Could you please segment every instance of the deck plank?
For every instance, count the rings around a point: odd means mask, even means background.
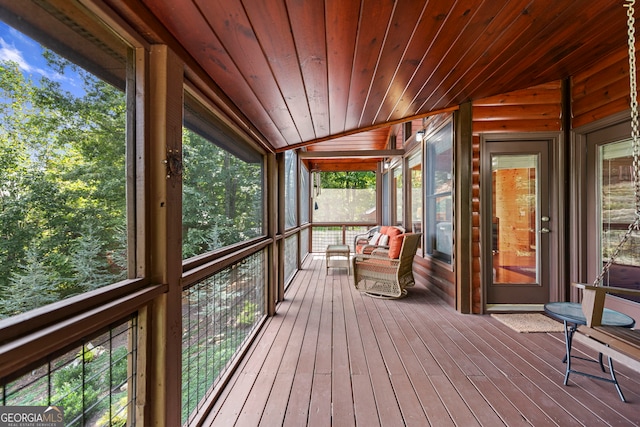
[[[407,298],[389,301],[371,298],[354,290],[352,280],[345,269],[325,269],[321,254],[314,254],[307,259],[287,290],[285,300],[278,305],[277,315],[268,320],[205,420],[204,426],[252,425],[271,426],[396,426],[401,425],[476,426],[640,425],[640,379],[635,372],[617,364],[616,369],[629,403],[621,403],[612,385],[573,374],[568,387],[562,384],[564,372],[564,337],[558,333],[517,333],[489,316],[461,315],[420,285],[410,290]],[[588,349],[576,346],[577,354],[592,357]],[[589,363],[577,361],[577,365],[589,369]]]

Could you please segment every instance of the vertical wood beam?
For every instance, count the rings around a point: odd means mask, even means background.
[[[378,162],[376,173],[376,224],[383,225],[383,210],[384,208],[383,203],[383,182],[384,174],[383,176],[384,168],[384,159],[382,162]],[[349,244],[348,241],[344,243]]]
[[[127,142],[127,172],[128,176],[127,213],[135,218],[134,229],[131,229],[132,217],[128,218],[128,231],[133,234],[128,234],[128,260],[129,276],[145,277],[150,258],[146,249],[147,245],[146,237],[148,233],[146,228],[149,223],[147,204],[149,177],[145,162],[146,154],[149,150],[149,127],[147,126],[149,113],[149,92],[146,85],[149,80],[149,59],[148,50],[144,48],[137,48],[134,55],[135,65],[132,71],[135,75],[134,80],[127,80],[127,123],[135,123],[135,126],[127,126],[127,138],[134,138],[135,148],[130,151],[131,143]],[[135,417],[135,425],[143,425],[149,417],[150,410],[148,393],[152,383],[147,371],[151,368],[152,355],[149,348],[151,341],[150,332],[151,320],[149,314],[149,307],[145,306],[138,311],[137,320],[136,365],[137,377],[135,382],[136,404],[134,414],[128,414],[128,425],[134,424],[131,417]],[[135,179],[133,189],[129,182]],[[131,164],[136,165],[132,170]],[[133,365],[129,371],[133,372]]]
[[[456,284],[456,305],[459,312],[469,314],[472,310],[472,219],[473,215],[472,200],[472,171],[473,148],[472,133],[472,107],[470,102],[461,105],[455,116],[455,146],[454,157],[455,179],[455,200],[454,211],[455,233],[455,258]]]
[[[268,251],[267,274],[268,279],[267,282],[266,296],[267,306],[266,308],[268,316],[273,316],[276,311],[276,302],[278,298],[278,265],[279,261],[276,237],[278,229],[278,196],[279,192],[278,167],[277,159],[275,153],[269,153],[266,158],[267,170],[265,182],[266,195],[267,199],[266,208],[266,218],[267,236],[273,239]]]
[[[168,175],[165,161],[171,153],[180,159],[182,154],[183,62],[164,45],[152,46],[150,54],[149,105],[150,110],[147,123],[150,134],[150,146],[147,165],[149,182],[148,251],[150,255],[147,273],[153,283],[168,283],[168,292],[155,300],[152,306],[149,351],[151,355],[147,372],[150,376],[147,403],[149,410],[144,425],[155,426],[181,425],[181,357],[182,339],[181,318],[182,230],[181,226],[182,210],[181,196],[182,192],[181,176],[177,174]]]
[[[285,153],[278,153],[276,157],[277,171],[277,198],[276,202],[277,210],[277,228],[275,238],[275,246],[277,253],[276,273],[277,281],[277,301],[284,301],[284,273],[285,251],[285,241],[284,236],[286,228],[285,207],[285,189],[286,185],[285,162]]]

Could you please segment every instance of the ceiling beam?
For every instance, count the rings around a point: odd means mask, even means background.
[[[397,149],[395,150],[364,150],[342,151],[300,151],[298,154],[301,159],[312,159],[351,158],[376,158],[400,156],[404,155],[404,150]]]

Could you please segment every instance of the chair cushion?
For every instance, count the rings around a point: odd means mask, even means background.
[[[389,258],[395,259],[399,258],[405,234],[399,234],[391,237],[389,244]]]

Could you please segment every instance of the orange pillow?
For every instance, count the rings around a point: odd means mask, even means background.
[[[380,231],[379,229],[380,234],[388,234],[388,229],[391,227],[387,226],[381,226]]]
[[[395,236],[399,235],[403,233],[402,230],[396,227],[390,226],[392,227],[388,227],[388,229],[386,233],[385,234],[389,235],[390,238],[394,236]]]
[[[389,250],[388,254],[389,258],[398,259],[401,251],[402,245],[405,235],[406,234],[398,234],[400,235],[395,235],[390,238]]]

